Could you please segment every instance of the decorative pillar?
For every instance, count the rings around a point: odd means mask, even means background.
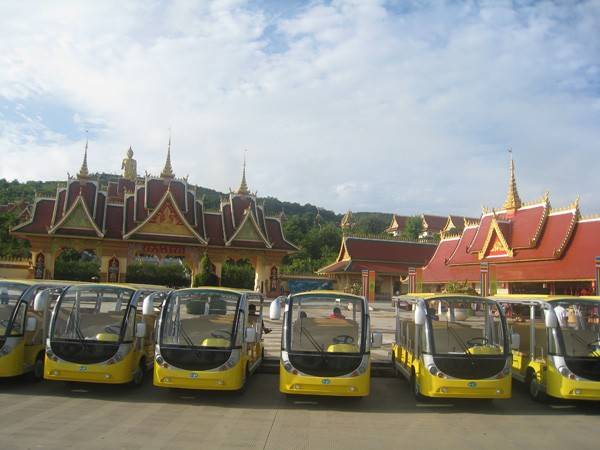
[[[415,293],[417,292],[416,273],[416,268],[412,267],[409,267],[408,272],[408,293],[410,294]]]
[[[483,261],[480,265],[480,294],[482,297],[486,297],[490,295],[490,288],[489,267],[489,263]]]

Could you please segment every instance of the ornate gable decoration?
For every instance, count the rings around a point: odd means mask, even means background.
[[[504,235],[501,230],[496,218],[494,217],[491,222],[487,237],[482,248],[478,253],[478,257],[480,260],[486,257],[513,257],[513,251],[509,246]]]
[[[267,248],[271,248],[272,246],[266,237],[262,232],[252,213],[249,208],[244,211],[244,217],[230,239],[226,242],[226,246],[231,246],[233,241],[239,240],[264,243]]]
[[[175,237],[186,237],[198,240],[202,243],[206,244],[206,242],[189,224],[177,206],[176,202],[171,192],[167,190],[160,202],[147,219],[124,236],[124,239],[128,239],[135,234],[140,234]]]
[[[57,224],[49,230],[49,234],[55,234],[59,228],[60,229],[83,231],[92,231],[99,237],[103,237],[103,234],[94,221],[81,195],[79,195],[69,210],[68,210]]]

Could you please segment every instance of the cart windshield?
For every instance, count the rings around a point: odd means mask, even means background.
[[[497,303],[490,300],[468,297],[453,297],[437,298],[425,300],[430,334],[428,341],[424,343],[424,351],[438,355],[450,355],[454,354],[486,356],[501,355],[506,352],[503,321]]]
[[[174,292],[169,296],[163,309],[163,315],[161,325],[160,345],[168,345],[180,347],[197,347],[207,349],[213,348],[224,349],[231,348],[235,340],[235,325],[236,315],[241,295],[233,292],[197,289]]]
[[[22,294],[26,291],[29,286],[25,284],[6,282],[0,282],[0,336],[3,336],[9,332],[11,319],[13,315],[16,304],[17,305]],[[20,330],[14,329],[14,333],[20,334]]]
[[[551,305],[557,317],[564,347],[565,356],[578,357],[595,357],[600,358],[600,302],[576,300],[554,301]]]
[[[127,314],[129,302],[135,292],[133,289],[108,286],[73,286],[67,289],[57,303],[54,319],[51,338],[63,340],[94,341],[116,342],[120,339]]]
[[[289,305],[290,323],[290,351],[329,353],[358,353],[364,350],[363,336],[364,314],[362,298],[333,295],[300,295],[292,297]]]

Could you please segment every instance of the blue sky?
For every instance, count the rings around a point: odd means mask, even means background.
[[[190,176],[190,182],[224,191],[238,185],[244,149],[248,149],[248,182],[253,190],[289,201],[309,202],[335,210],[479,214],[481,206],[500,206],[507,190],[508,147],[513,148],[521,198],[532,201],[549,189],[554,207],[570,203],[578,194],[585,213],[600,212],[600,198],[596,175],[600,136],[600,1],[559,2],[507,1],[275,1],[211,1],[1,2],[0,15],[0,177],[26,179],[62,179],[79,168],[87,129],[90,140],[88,162],[91,171],[117,172],[126,150],[132,144],[140,172],[160,173],[171,128],[173,168],[178,176]]]

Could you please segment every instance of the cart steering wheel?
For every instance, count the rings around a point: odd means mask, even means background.
[[[484,337],[477,337],[469,339],[466,343],[467,345],[471,347],[476,346],[483,346],[487,345],[489,341],[488,338]]]
[[[230,332],[226,330],[217,330],[210,333],[213,338],[228,340],[231,340],[231,332]]]
[[[592,341],[587,344],[588,347],[594,350],[596,350],[600,349],[600,339],[597,339]]]
[[[354,343],[354,339],[352,336],[346,335],[340,335],[333,338],[333,342],[336,344],[350,344]]]
[[[106,332],[110,334],[116,334],[116,335],[120,334],[120,325],[109,325],[104,328],[105,332]]]

